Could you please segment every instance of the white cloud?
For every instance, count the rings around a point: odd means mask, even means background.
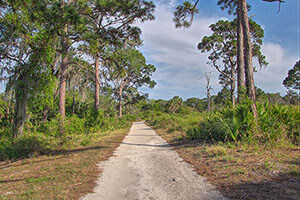
[[[266,60],[270,63],[269,64],[265,69],[260,70],[256,73],[255,74],[255,79],[257,86],[268,92],[278,93],[276,92],[278,92],[284,95],[286,94],[286,90],[282,84],[282,82],[287,75],[289,69],[291,69],[299,58],[299,57],[292,55],[288,54],[288,52],[280,45],[276,43],[267,43],[263,45],[262,50],[263,54],[266,56]]]
[[[173,20],[173,10],[178,1],[166,1],[162,0],[157,4],[157,8],[155,13],[156,21],[147,22],[139,25],[142,30],[142,37],[144,44],[141,48],[145,55],[148,62],[153,64],[158,68],[152,78],[158,83],[154,89],[145,91],[150,93],[150,98],[161,98],[168,99],[176,95],[186,98],[193,97],[205,98],[205,80],[199,78],[207,71],[212,71],[214,75],[213,80],[214,88],[213,93],[216,94],[220,88],[218,84],[218,74],[216,70],[207,65],[207,54],[203,54],[197,49],[197,45],[201,40],[203,36],[212,34],[208,26],[213,23],[225,18],[218,17],[208,18],[200,18],[196,17],[191,27],[186,29],[176,29]],[[270,65],[265,69],[260,70],[254,75],[257,86],[268,92],[279,92],[284,95],[286,90],[282,85],[283,80],[286,76],[289,69],[294,65],[297,60],[297,56],[288,55],[287,51],[278,43],[265,43],[262,48],[263,54],[267,56],[267,60]]]
[[[155,15],[157,20],[140,24],[139,24],[142,30],[142,39],[144,40],[144,44],[141,48],[149,62],[155,64],[157,71],[153,77],[158,84],[154,89],[150,91],[150,98],[170,98],[175,95],[179,95],[185,98],[194,96],[199,97],[204,97],[205,83],[200,78],[207,69],[207,54],[203,54],[197,49],[197,45],[201,40],[203,36],[211,34],[209,27],[209,25],[219,20],[221,18],[195,18],[194,22],[190,28],[184,29],[176,29],[172,17],[173,17],[172,10],[170,4],[158,4]],[[177,1],[173,1],[172,4]]]

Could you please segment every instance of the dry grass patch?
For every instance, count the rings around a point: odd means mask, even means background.
[[[276,199],[280,200],[285,199],[296,200],[300,200],[300,147],[291,145],[272,146],[260,145],[248,145],[242,144],[238,145],[228,144],[215,144],[203,143],[199,141],[186,139],[177,140],[178,135],[184,135],[184,133],[177,132],[166,134],[166,130],[161,129],[156,131],[173,146],[183,159],[192,164],[199,173],[207,178],[220,191],[227,197],[231,199]]]
[[[85,142],[79,141],[79,143],[83,143],[76,148],[58,149],[52,152],[48,155],[37,156],[33,158],[20,160],[13,162],[0,162],[0,199],[6,200],[7,199],[37,199],[41,200],[58,199],[77,199],[92,190],[95,185],[95,181],[100,173],[96,164],[101,161],[108,159],[112,155],[114,150],[124,138],[129,129],[128,128],[108,133],[98,133],[94,134],[89,145]]]

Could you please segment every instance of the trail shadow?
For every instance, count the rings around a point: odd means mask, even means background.
[[[214,174],[208,175],[209,170],[205,172],[208,179],[213,178],[212,182],[216,185],[219,191],[225,196],[230,199],[238,200],[242,199],[243,200],[300,200],[300,172],[294,171],[290,173],[283,173],[271,176],[259,175],[253,179],[250,179],[247,181],[242,182],[238,184],[233,184],[230,182],[225,182],[221,180],[225,177],[221,177],[217,178]],[[201,145],[210,145],[216,143],[200,140],[183,138],[179,140],[171,140],[170,145],[174,149],[194,147]],[[285,163],[300,166],[300,159],[295,159],[297,160],[288,161]],[[196,170],[201,174],[204,172],[199,169],[200,171]],[[300,151],[296,149],[292,151]],[[212,157],[210,156],[203,156],[206,157]],[[223,162],[222,160],[217,162]]]
[[[154,130],[152,128],[148,127],[146,128],[139,129],[142,130]]]
[[[170,148],[170,145],[168,144],[157,145],[153,144],[152,146],[152,144],[148,144],[136,143],[130,143],[122,142],[121,144],[127,145],[138,146],[153,147],[166,148]]]
[[[8,163],[5,165],[0,166],[0,169],[3,169],[11,167],[11,168],[16,167],[17,167],[29,164],[34,164],[41,163],[49,161],[64,159],[66,157],[60,157],[58,158],[46,159],[34,161],[32,162],[26,162],[18,164],[16,164],[14,163],[18,161],[16,161],[9,163]],[[17,160],[20,161],[24,159],[22,159]]]
[[[268,180],[261,181],[257,182],[248,182],[240,184],[234,185],[229,185],[224,188],[225,192],[223,191],[228,198],[233,199],[247,199],[266,200],[264,199],[271,200],[300,200],[300,177],[294,176],[287,174],[281,174]]]
[[[170,147],[171,146],[175,148],[179,148],[182,147],[186,148],[191,147],[195,147],[201,145],[213,144],[211,143],[213,142],[208,142],[201,140],[192,139],[182,138],[184,139],[176,140],[176,139],[171,141],[170,143]]]
[[[19,179],[9,180],[0,180],[0,184],[9,183],[17,182],[21,181],[25,181],[26,180],[24,177],[23,179]],[[36,178],[35,176],[34,178]]]
[[[35,164],[50,161],[61,159],[64,159],[65,157],[75,153],[78,153],[92,150],[96,150],[100,149],[109,148],[106,146],[94,146],[90,147],[82,148],[66,150],[62,149],[58,150],[46,149],[46,148],[39,151],[38,150],[39,155],[54,156],[63,156],[63,157],[47,159],[40,160],[27,162],[23,162],[19,164],[15,164],[16,162],[24,160],[30,158],[30,154],[28,157],[21,157],[15,160],[10,160],[9,163],[5,163],[1,165],[0,164],[0,169],[3,169],[11,167],[17,167],[22,166],[28,164]]]
[[[26,178],[15,179],[9,180],[0,180],[0,184],[8,183],[12,183],[17,182],[24,181],[32,179],[37,179],[41,177],[35,176],[34,177]]]
[[[126,136],[130,137],[132,136],[136,137],[134,136],[146,136],[157,137],[161,137],[157,135],[149,135],[139,134],[141,135],[137,134],[131,134]]]
[[[43,176],[33,176],[31,177],[23,178],[8,180],[0,180],[0,184],[11,183],[23,181],[26,181],[26,183],[36,183],[46,181],[50,179],[50,178]]]
[[[41,155],[48,155],[52,156],[61,155],[67,155],[75,153],[87,151],[92,150],[96,150],[100,149],[107,148],[107,146],[91,146],[93,147],[80,148],[76,149],[64,150],[51,150]]]

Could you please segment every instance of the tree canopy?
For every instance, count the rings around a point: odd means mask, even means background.
[[[284,79],[283,84],[288,90],[290,89],[298,91],[298,95],[300,95],[300,60],[298,61],[297,61],[293,68],[288,71],[288,76]]]

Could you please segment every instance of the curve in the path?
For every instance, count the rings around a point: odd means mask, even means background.
[[[170,200],[214,200],[225,199],[219,192],[215,190],[213,186],[208,183],[205,178],[196,173],[191,165],[183,161],[177,153],[152,129],[143,122],[135,122],[131,128],[129,133],[115,153],[115,155],[108,160],[98,165],[103,171],[97,182],[97,186],[92,193],[82,198],[82,200]]]

